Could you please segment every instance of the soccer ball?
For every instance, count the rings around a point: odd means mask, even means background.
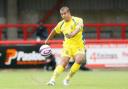
[[[52,52],[51,51],[51,47],[48,45],[42,45],[39,50],[40,54],[45,57],[49,57],[50,56]]]

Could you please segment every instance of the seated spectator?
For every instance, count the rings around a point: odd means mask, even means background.
[[[38,41],[46,39],[48,36],[48,31],[46,27],[44,27],[42,22],[39,22],[39,26],[36,31],[36,40]]]

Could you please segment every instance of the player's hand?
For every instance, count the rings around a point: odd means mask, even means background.
[[[47,45],[48,44],[48,40],[44,40],[46,41],[43,43]]]
[[[44,44],[47,44],[47,40],[45,40]]]
[[[46,45],[50,45],[51,44],[47,41],[49,40],[45,40],[44,44]]]

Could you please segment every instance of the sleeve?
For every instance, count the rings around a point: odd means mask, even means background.
[[[81,18],[79,19],[77,24],[83,25],[83,19]]]
[[[84,26],[83,21],[83,19],[81,18],[80,17],[77,21],[77,26],[80,26],[80,29],[83,30],[83,24]]]
[[[56,33],[60,34],[61,33],[60,24],[59,22],[54,29]]]

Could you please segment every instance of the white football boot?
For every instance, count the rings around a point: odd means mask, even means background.
[[[46,84],[50,86],[54,86],[55,84],[55,80],[52,79]]]
[[[63,80],[63,85],[68,86],[69,84],[69,80],[65,80],[67,79]]]

